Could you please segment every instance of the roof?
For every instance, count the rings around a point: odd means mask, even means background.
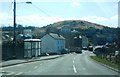
[[[51,33],[48,34],[53,38],[57,40],[63,40],[66,39],[62,36],[57,34]]]
[[[38,39],[25,39],[24,42],[40,42],[42,40]]]
[[[103,48],[103,46],[95,46],[93,50],[94,50],[98,48]]]

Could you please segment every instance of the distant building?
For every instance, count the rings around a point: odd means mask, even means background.
[[[22,34],[18,34],[16,37],[17,40],[23,40],[24,35]]]
[[[50,34],[47,34],[41,38],[41,42],[42,40],[41,45],[41,54],[46,54],[44,53],[53,54],[60,54],[63,49],[65,49],[65,38],[63,36],[56,34],[52,33],[48,33]]]
[[[76,36],[78,37],[74,37],[74,47],[82,47],[82,37],[80,36]]]
[[[61,26],[60,32],[65,33],[70,33],[71,31],[71,27],[66,25],[62,27]]]
[[[82,47],[88,47],[89,43],[89,41],[87,37],[85,36],[83,36],[82,39]]]
[[[100,34],[97,34],[93,36],[92,41],[93,39],[93,44],[96,45],[102,45],[106,44],[107,40],[106,42],[106,37],[105,36]],[[110,37],[110,39],[111,39],[111,38]]]
[[[32,30],[28,29],[25,29],[23,32],[23,34],[26,40],[27,39],[32,38]]]

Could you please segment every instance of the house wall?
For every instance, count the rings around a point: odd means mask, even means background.
[[[65,40],[56,40],[56,44],[55,47],[56,49],[55,50],[59,53],[57,54],[61,53],[62,50],[65,49]]]
[[[50,36],[49,35],[45,35],[45,36],[41,38],[41,42],[42,40],[41,45],[41,53],[55,53],[56,52],[55,43],[56,43],[54,39]]]
[[[61,50],[65,49],[65,41],[63,40],[57,40],[48,35],[46,35],[42,38],[41,39],[42,43],[41,41],[41,53],[58,53],[59,55],[60,51],[63,51]]]

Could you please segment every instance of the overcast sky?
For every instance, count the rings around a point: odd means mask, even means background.
[[[17,7],[16,11],[17,17],[16,23],[19,24],[31,26],[35,26],[40,27],[45,26],[51,24],[55,22],[66,20],[83,20],[91,22],[96,23],[107,26],[112,27],[117,27],[118,25],[118,1],[120,0],[16,0],[17,2]],[[0,1],[0,20],[0,25],[13,25],[13,0],[4,0]],[[30,1],[33,3],[31,4],[27,4],[23,2]]]

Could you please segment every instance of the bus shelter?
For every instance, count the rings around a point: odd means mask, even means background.
[[[24,42],[24,58],[29,58],[36,57],[40,56],[41,48],[41,40],[39,39],[25,39]]]

